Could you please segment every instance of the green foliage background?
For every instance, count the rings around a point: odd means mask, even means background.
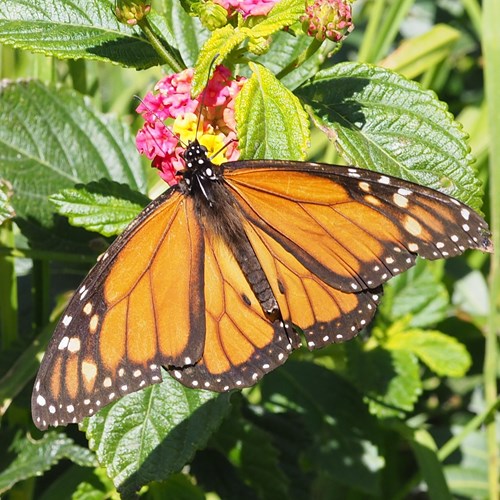
[[[139,125],[133,95],[144,95],[163,74],[184,65],[196,67],[196,88],[203,89],[215,53],[250,79],[238,102],[236,119],[244,158],[288,158],[351,163],[440,189],[483,211],[490,222],[496,247],[500,249],[500,178],[500,41],[498,1],[359,0],[355,5],[355,30],[340,48],[325,43],[294,71],[290,69],[311,41],[282,31],[303,11],[303,1],[286,0],[256,25],[226,26],[211,35],[174,0],[155,1],[148,25],[133,28],[117,23],[110,0],[0,1],[0,219],[0,494],[6,498],[97,498],[131,497],[137,491],[146,498],[406,498],[423,494],[433,498],[498,498],[497,374],[499,283],[498,260],[474,251],[448,262],[419,262],[413,269],[389,282],[377,317],[367,332],[351,342],[314,352],[297,351],[285,365],[265,377],[258,386],[230,395],[188,390],[171,379],[118,400],[81,426],[39,432],[31,422],[29,403],[33,379],[44,349],[66,300],[102,249],[159,190],[161,184],[134,150],[133,134]],[[243,49],[272,34],[271,50],[258,57]],[[361,109],[365,127],[356,127]],[[314,125],[310,131],[306,110]]]

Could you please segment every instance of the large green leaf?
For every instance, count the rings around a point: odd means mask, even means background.
[[[164,372],[163,382],[126,396],[106,407],[88,421],[86,430],[90,448],[96,452],[99,462],[106,467],[109,476],[122,493],[128,494],[138,490],[142,486],[152,481],[160,481],[181,470],[199,448],[203,447],[224,418],[229,408],[229,394],[220,395],[212,392],[187,389]]]
[[[394,350],[405,350],[414,354],[433,371],[441,376],[461,377],[465,375],[471,364],[471,358],[464,345],[458,342],[455,338],[438,331],[431,331],[425,330],[414,329],[398,333],[390,337],[388,341],[384,346],[389,349]]]
[[[358,342],[350,342],[345,345],[348,358],[347,368],[349,377],[357,388],[366,395],[365,400],[369,403],[370,412],[382,418],[393,417],[404,417],[405,413],[412,410],[416,401],[422,390],[417,359],[412,353],[405,351],[391,351],[378,347],[368,350],[362,350]]]
[[[292,412],[301,416],[311,437],[310,446],[303,449],[302,459],[317,476],[326,477],[337,484],[347,486],[359,492],[376,495],[379,489],[380,473],[383,466],[383,459],[379,454],[377,429],[375,419],[371,417],[361,399],[361,394],[350,384],[333,372],[325,368],[311,363],[289,361],[281,368],[267,375],[261,383],[262,395],[264,406],[273,412]]]
[[[112,3],[107,0],[40,0],[33,2],[14,0],[0,0],[0,42],[19,48],[57,57],[74,59],[83,58],[109,61],[136,68],[145,68],[163,63],[161,59],[137,27],[134,28],[121,23],[116,19]]]
[[[318,73],[312,82],[302,87],[298,93],[307,103],[315,121],[335,143],[347,161],[360,167],[378,171],[437,189],[457,198],[476,209],[480,208],[482,190],[471,166],[472,160],[463,130],[447,110],[446,105],[437,99],[434,93],[422,89],[419,85],[385,69],[365,64],[353,63],[341,63]]]
[[[415,267],[402,274],[391,279],[384,291],[384,300],[379,310],[386,319],[392,322],[407,316],[411,316],[409,326],[418,327],[433,325],[447,317],[449,306],[449,293],[442,282],[444,261],[430,262],[422,259],[418,259]]]
[[[50,200],[56,207],[59,214],[68,217],[71,224],[75,226],[83,227],[88,230],[97,232],[105,236],[119,235],[125,228],[138,214],[150,199],[136,191],[132,191],[127,185],[119,184],[103,178],[100,182],[92,182],[86,185],[78,185],[74,188],[66,189],[51,196]]]
[[[41,474],[50,468],[63,458],[68,458],[82,466],[93,467],[97,466],[94,454],[88,450],[75,444],[72,439],[63,434],[52,431],[44,434],[40,440],[34,440],[25,436],[18,438],[14,443],[12,451],[16,452],[16,457],[12,463],[2,472],[0,472],[0,494],[11,488],[14,484],[25,479]]]
[[[236,120],[238,125],[239,147],[242,159],[280,159],[303,160],[309,143],[309,124],[307,116],[298,99],[282,84],[275,77],[271,72],[262,66],[251,62],[250,66],[253,72],[252,76],[245,84],[236,99]]]
[[[65,188],[72,188],[76,185],[104,178],[127,184],[134,190],[145,191],[146,180],[129,128],[111,115],[103,115],[92,109],[89,103],[73,91],[47,86],[37,81],[6,82],[0,90],[0,115],[10,117],[0,124],[0,176],[10,181],[14,192],[12,203],[17,215],[16,221],[33,244],[55,247],[64,247],[73,243],[79,232],[68,227],[67,220],[54,217],[54,208],[49,201],[49,196]]]

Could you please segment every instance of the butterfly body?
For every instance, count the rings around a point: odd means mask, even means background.
[[[186,169],[180,173],[179,183],[146,207],[100,259],[71,300],[48,347],[36,381],[32,399],[33,418],[38,428],[81,421],[118,397],[161,381],[161,367],[186,386],[221,391],[253,385],[266,373],[285,362],[291,351],[301,344],[298,328],[303,331],[307,347],[313,349],[352,338],[373,319],[384,282],[414,265],[417,254],[433,260],[458,255],[468,248],[493,251],[484,220],[466,205],[439,192],[395,178],[360,169],[312,163],[264,160],[234,162],[214,166],[196,140],[185,151]]]

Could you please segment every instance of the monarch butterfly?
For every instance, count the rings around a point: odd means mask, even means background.
[[[300,329],[310,350],[351,339],[373,319],[385,281],[414,265],[417,254],[430,260],[458,255],[469,248],[492,252],[492,245],[485,221],[466,205],[439,192],[400,179],[358,168],[306,162],[270,160],[234,161],[216,166],[207,156],[206,148],[195,139],[184,151],[185,168],[178,183],[148,205],[101,257],[74,295],[55,330],[39,370],[32,396],[33,421],[38,428],[76,423],[121,396],[161,381],[161,367],[185,386],[221,392],[251,386],[265,374],[285,362],[290,353],[301,345]],[[174,261],[176,271],[167,271]]]

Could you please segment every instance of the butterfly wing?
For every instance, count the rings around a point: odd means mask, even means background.
[[[467,248],[491,251],[486,225],[481,217],[464,204],[439,192],[395,178],[360,169],[311,163],[246,161],[225,164],[225,182],[247,217],[246,232],[273,288],[284,317],[305,330],[309,348],[320,347],[335,340],[342,341],[355,335],[372,317],[382,284],[392,277],[413,266],[417,255],[430,259],[444,258],[460,254]]]
[[[201,226],[194,212],[194,205],[191,199],[171,190],[150,204],[102,256],[71,300],[52,337],[38,373],[32,396],[32,410],[34,423],[42,430],[48,426],[80,421],[115,399],[161,380],[160,365],[182,366],[196,362],[202,355],[205,342],[205,309],[203,288],[204,242]],[[172,273],[172,266],[183,271]]]

